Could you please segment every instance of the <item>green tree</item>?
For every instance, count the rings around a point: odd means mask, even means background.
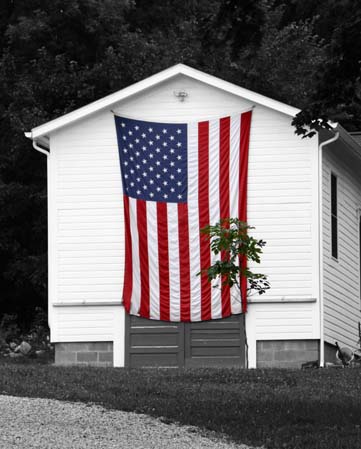
[[[201,233],[209,239],[211,251],[216,255],[221,255],[220,259],[215,261],[210,267],[204,267],[198,275],[202,276],[207,276],[209,282],[218,281],[215,288],[221,288],[225,286],[236,287],[238,292],[234,298],[240,301],[241,285],[241,278],[244,277],[248,280],[248,293],[257,292],[259,295],[265,293],[270,287],[268,280],[266,275],[251,271],[246,264],[241,263],[242,259],[259,264],[261,259],[262,250],[266,243],[262,240],[258,240],[251,236],[248,231],[254,228],[241,221],[237,218],[227,218],[221,220],[214,225],[209,225],[201,229]]]

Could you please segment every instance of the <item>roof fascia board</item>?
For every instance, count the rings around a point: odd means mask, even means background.
[[[340,125],[339,124],[335,130],[340,132],[340,135],[341,139],[356,157],[361,161],[361,147],[358,142],[353,139],[351,135]]]
[[[34,128],[31,133],[31,138],[35,139],[48,134],[85,117],[108,107],[131,96],[139,93],[171,78],[180,74],[187,76],[245,99],[251,102],[273,109],[290,116],[294,116],[300,111],[298,109],[238,86],[182,64],[178,64],[154,75],[87,105],[65,115]]]

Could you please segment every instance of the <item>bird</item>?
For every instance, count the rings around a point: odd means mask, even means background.
[[[335,342],[335,344],[337,348],[336,354],[336,358],[341,361],[344,367],[349,366],[351,362],[354,358],[354,353],[351,349],[347,347],[343,347],[341,348],[338,343],[339,342]]]

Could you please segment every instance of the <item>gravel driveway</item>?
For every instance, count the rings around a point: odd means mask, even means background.
[[[144,415],[127,412],[108,410],[99,406],[44,399],[36,399],[7,396],[0,396],[0,448],[49,449],[60,449],[99,448],[103,449],[120,448],[142,449],[146,448],[167,449],[199,448],[222,449],[250,449],[249,446],[231,444],[212,435],[202,435],[196,428],[180,426],[173,424],[166,424],[157,419]]]

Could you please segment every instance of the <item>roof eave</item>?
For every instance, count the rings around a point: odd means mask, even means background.
[[[178,64],[145,79],[76,110],[32,129],[30,138],[38,140],[42,136],[47,136],[51,133],[65,126],[69,125],[94,113],[110,107],[116,103],[139,93],[171,78],[178,75],[185,75],[212,86],[228,92],[237,96],[242,97],[249,101],[275,110],[290,116],[294,116],[300,111],[298,109],[236,85],[182,64]]]

